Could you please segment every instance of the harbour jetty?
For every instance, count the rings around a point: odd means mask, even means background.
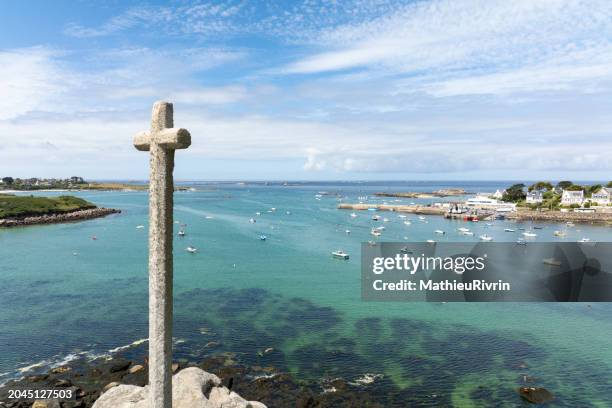
[[[512,219],[520,221],[562,222],[586,223],[595,224],[602,224],[612,226],[612,212],[586,212],[564,211],[538,211],[521,208],[514,212],[506,214],[506,219]]]
[[[360,203],[356,204],[346,203],[340,203],[337,207],[338,209],[351,210],[372,210],[385,211],[409,213],[428,215],[443,215],[447,212],[445,209],[437,207],[414,205],[400,205],[378,204],[368,204]]]
[[[19,218],[10,218],[0,219],[0,228],[6,227],[4,228],[35,225],[82,221],[90,219],[103,217],[111,214],[120,213],[121,211],[117,209],[107,208],[93,208],[91,209],[77,210],[65,213],[49,214]]]

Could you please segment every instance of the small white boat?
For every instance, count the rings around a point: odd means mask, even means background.
[[[537,234],[532,232],[525,232],[521,234],[526,237],[533,238],[537,236]]]
[[[351,232],[351,231],[347,229],[346,231],[345,229],[345,233],[347,234],[350,234]]]
[[[276,212],[276,208],[275,207],[271,207],[271,209],[270,210],[274,212],[275,210]]]
[[[420,218],[418,219],[422,221],[426,220],[426,217],[422,216],[417,217]]]
[[[136,226],[136,229],[143,229],[144,227],[144,225],[140,225]]]
[[[286,215],[291,215],[291,212],[290,211],[286,211]]]
[[[469,236],[473,236],[474,234],[475,233],[470,231],[466,231],[461,233],[464,235]]]
[[[357,214],[353,212],[353,213],[350,214],[351,219],[352,218],[356,218],[357,216]]]
[[[457,229],[459,230],[458,231],[463,233],[470,232],[469,228],[461,227]]]
[[[252,223],[256,223],[256,220],[254,218],[250,218],[249,222]]]
[[[383,222],[389,222],[389,219],[387,218],[383,218]]]
[[[564,237],[568,234],[564,231],[560,230],[555,230],[557,231],[554,231],[553,235],[557,237]]]
[[[210,216],[205,216],[205,219],[212,219],[215,217],[208,215]]]
[[[425,242],[430,243],[434,243],[437,241],[430,239],[429,239]]]
[[[589,238],[584,237],[578,242],[587,243],[585,242],[589,242],[592,240]]]
[[[372,220],[377,221],[381,218],[379,217],[381,216],[375,215],[373,217],[372,215]]]
[[[371,233],[371,235],[378,237],[381,236],[381,232],[378,230],[372,230]]]
[[[484,234],[480,236],[479,239],[483,241],[492,241],[493,239],[494,238],[486,234]]]
[[[402,214],[401,214],[399,215],[398,216],[398,217],[403,219],[407,218],[407,216]]]
[[[411,225],[411,222],[407,220],[403,222],[405,223],[404,224],[408,226]]]
[[[527,244],[525,240],[524,239],[520,239],[520,237],[516,242],[517,245],[525,245]]]
[[[514,232],[517,230],[509,228],[505,228],[504,231],[507,232]]]
[[[569,227],[573,227],[575,224],[573,222],[569,221],[565,223],[567,224],[566,225]]]
[[[259,238],[261,241],[265,241],[267,238],[267,236],[263,234],[262,233],[259,237]]]
[[[258,216],[262,215],[261,214],[261,212],[256,212],[255,214]]]
[[[438,230],[433,231],[437,234],[444,235],[445,233],[445,231],[441,230],[438,229]]]
[[[187,252],[192,253],[196,253],[198,251],[197,248],[190,246],[189,245],[186,249]]]
[[[343,251],[342,250],[332,251],[332,256],[339,259],[347,260],[349,259],[349,255]]]
[[[186,235],[185,231],[181,230],[178,231],[178,236],[183,237]]]

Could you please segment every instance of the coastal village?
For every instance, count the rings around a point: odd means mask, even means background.
[[[569,181],[561,181],[555,185],[549,182],[539,181],[528,186],[522,183],[515,184],[505,189],[499,189],[494,192],[485,192],[469,193],[462,189],[447,189],[427,193],[419,192],[377,193],[376,196],[385,197],[427,199],[440,198],[445,200],[424,204],[410,203],[409,205],[390,203],[385,201],[381,204],[368,203],[367,198],[356,203],[339,203],[338,209],[394,211],[428,215],[439,215],[451,218],[473,221],[492,219],[508,219],[540,221],[601,223],[612,225],[612,181],[605,184],[579,185]]]

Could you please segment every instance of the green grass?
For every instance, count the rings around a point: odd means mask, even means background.
[[[76,210],[97,208],[95,205],[83,199],[72,196],[62,196],[50,198],[46,197],[24,196],[20,196],[5,194],[0,194],[0,218],[36,216],[47,214],[54,214],[71,212]]]

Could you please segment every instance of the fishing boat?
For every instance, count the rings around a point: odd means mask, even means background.
[[[433,231],[437,234],[444,235],[445,233],[445,231],[441,230],[438,229],[438,230]]]
[[[178,231],[178,236],[180,237],[184,237],[186,235],[185,231],[181,230]]]
[[[381,232],[378,230],[374,229],[372,230],[371,231],[371,235],[378,237],[381,236]]]
[[[372,218],[373,221],[378,221],[380,218],[381,217],[377,215],[373,215]]]
[[[509,228],[505,228],[504,231],[507,232],[514,232],[517,230]]]
[[[256,219],[252,218],[250,218],[249,222],[252,223],[256,223]]]
[[[484,234],[479,237],[479,239],[482,241],[492,241],[493,239],[494,238],[486,234]]]
[[[259,238],[261,241],[265,241],[267,238],[267,236],[263,234],[262,233],[259,237]]]
[[[187,252],[192,253],[196,253],[198,251],[197,248],[190,246],[189,245],[186,249]]]
[[[337,250],[332,252],[332,256],[335,258],[346,260],[348,260],[350,255],[341,250]]]
[[[533,229],[536,229],[540,230],[544,228],[543,226],[534,226]]]
[[[351,231],[347,229],[346,231],[345,229],[345,233],[347,234],[350,234],[351,232]]]

